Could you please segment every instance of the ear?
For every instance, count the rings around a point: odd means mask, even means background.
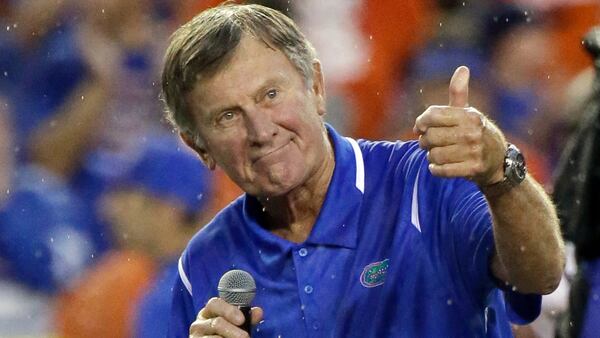
[[[317,100],[317,110],[320,116],[325,115],[326,111],[326,102],[324,82],[324,78],[321,67],[320,61],[316,58],[313,62],[313,82],[312,89],[314,93]]]
[[[184,143],[195,151],[199,156],[205,166],[211,170],[214,170],[216,167],[216,163],[212,157],[205,148],[202,144],[198,144],[193,136],[188,133],[180,132],[179,134]]]

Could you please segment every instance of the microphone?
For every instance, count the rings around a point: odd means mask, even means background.
[[[254,279],[248,272],[241,270],[230,270],[223,275],[220,280],[218,286],[219,297],[223,299],[228,303],[236,306],[241,310],[245,318],[244,324],[240,327],[251,335],[251,325],[250,302],[254,299],[256,292],[256,285]]]

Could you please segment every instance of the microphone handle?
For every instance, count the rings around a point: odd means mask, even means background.
[[[238,308],[243,314],[245,319],[244,324],[241,325],[240,328],[247,332],[251,337],[251,307],[249,306],[238,306]]]

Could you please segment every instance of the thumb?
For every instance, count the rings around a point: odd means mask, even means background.
[[[453,107],[458,107],[463,108],[468,106],[469,83],[469,79],[470,75],[469,68],[465,66],[459,66],[455,71],[450,81],[449,90],[449,105]]]

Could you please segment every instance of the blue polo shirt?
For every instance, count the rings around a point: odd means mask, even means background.
[[[210,298],[218,295],[217,286],[221,275],[231,269],[244,269],[256,279],[257,292],[252,305],[264,308],[264,321],[253,328],[253,337],[511,337],[509,320],[520,323],[531,321],[538,315],[541,297],[498,290],[489,268],[494,246],[491,218],[485,199],[475,185],[465,179],[443,179],[432,176],[427,168],[426,155],[415,142],[374,142],[341,137],[328,126],[335,153],[335,169],[321,211],[307,240],[298,244],[280,238],[260,226],[262,207],[254,197],[246,194],[235,201],[221,212],[190,241],[179,262],[179,277],[174,288],[174,297],[169,337],[188,337],[190,325]]]

